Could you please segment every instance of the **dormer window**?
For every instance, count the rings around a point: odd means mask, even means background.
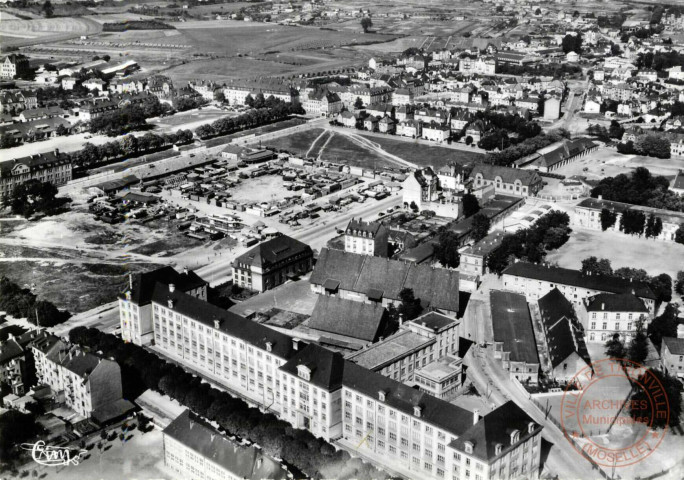
[[[528,425],[528,433],[532,434],[533,433],[535,428],[535,424],[534,422],[530,422]]]
[[[174,300],[172,299],[168,299],[167,306],[168,304],[168,308],[172,309],[174,305]]]
[[[266,342],[266,348],[267,352],[271,352],[272,350],[272,342]]]
[[[413,411],[414,409],[414,416],[419,417],[421,416],[422,408],[419,406],[414,406]]]
[[[495,455],[497,456],[501,454],[502,450],[502,444],[498,443],[497,443],[495,447]]]
[[[466,441],[465,443],[464,441],[465,451],[468,454],[472,454],[473,452],[473,443],[469,441]]]
[[[513,430],[510,435],[511,443],[511,445],[513,445],[519,441],[519,438],[520,434],[519,430]]]
[[[379,400],[384,402],[386,398],[386,392],[382,390],[381,389],[378,393],[378,396]]]
[[[131,292],[130,290],[125,293],[126,300],[130,301],[131,299]]]
[[[310,381],[311,375],[311,369],[308,367],[304,365],[299,365],[297,368],[299,377],[307,381]]]

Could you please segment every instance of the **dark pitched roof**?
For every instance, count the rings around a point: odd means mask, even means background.
[[[490,294],[491,311],[494,337],[494,342],[503,342],[503,352],[510,352],[510,361],[540,364],[539,363],[535,337],[529,310],[525,296],[510,292],[492,290]]]
[[[187,409],[165,428],[163,433],[176,440],[205,458],[219,465],[231,473],[237,478],[254,480],[266,478],[277,480],[286,480],[288,472],[279,463],[253,446],[244,446],[219,433],[214,427],[205,420]]]
[[[348,361],[345,361],[343,380],[343,384],[368,396],[377,399],[381,390],[385,395],[385,404],[413,417],[415,406],[421,407],[420,418],[425,421],[456,436],[462,435],[472,424],[473,413],[448,402],[436,398],[430,395]]]
[[[496,457],[505,455],[516,445],[511,445],[511,435],[515,430],[520,431],[519,442],[523,442],[533,435],[541,431],[543,427],[533,422],[532,418],[512,401],[509,401],[482,418],[454,441],[450,443],[450,447],[460,451],[465,451],[465,442],[473,443],[473,456],[490,462]],[[496,447],[498,443],[502,446],[500,454],[496,456]],[[529,432],[530,423],[534,423],[532,433]]]
[[[232,312],[220,308],[209,303],[177,290],[170,292],[169,287],[158,282],[154,288],[151,300],[167,308],[170,299],[173,303],[173,310],[215,329],[215,320],[219,321],[218,330],[242,340],[263,350],[267,350],[266,344],[270,342],[272,354],[285,359],[290,358],[294,352],[292,339],[288,336],[272,329],[249,320]]]
[[[559,365],[575,352],[589,365],[591,361],[572,303],[556,288],[555,288],[538,300],[539,308],[545,331],[548,350],[553,369]]]
[[[536,171],[520,169],[516,169],[507,167],[484,164],[479,164],[474,167],[471,173],[471,177],[474,178],[479,172],[484,179],[493,181],[497,176],[501,178],[504,183],[513,183],[519,179],[522,185],[529,186],[542,182],[541,178]]]
[[[640,312],[647,313],[648,310],[641,299],[631,293],[617,294],[612,294],[603,293],[590,297],[586,301],[586,305],[587,311],[631,312]]]
[[[165,266],[148,272],[134,274],[132,277],[133,288],[130,290],[130,282],[127,291],[131,291],[131,301],[138,306],[143,306],[150,303],[153,291],[157,283],[168,285],[173,284],[177,290],[185,292],[201,287],[208,284],[193,271],[188,271],[181,273],[177,272],[173,267]]]
[[[383,226],[381,222],[366,222],[361,219],[352,218],[349,222],[346,228],[346,233],[352,234],[356,234],[356,232],[365,232],[373,237],[377,235],[379,231]]]
[[[386,310],[380,303],[365,303],[324,295],[319,295],[311,317],[308,323],[308,327],[318,330],[356,338],[369,341],[375,341],[379,336]]]
[[[11,175],[12,170],[17,164],[22,164],[28,167],[31,172],[44,168],[54,167],[53,166],[69,164],[71,163],[70,157],[55,150],[50,152],[45,152],[24,157],[15,159],[9,159],[0,162],[0,177]],[[16,128],[22,124],[18,124],[16,125],[12,125],[2,128]],[[9,158],[6,154],[4,158]]]
[[[342,384],[343,374],[345,361],[343,356],[339,352],[334,352],[314,344],[309,344],[297,352],[290,360],[280,367],[280,369],[293,375],[298,377],[298,366],[303,365],[310,369],[311,373],[309,382],[328,391],[333,391],[339,389]]]
[[[247,252],[235,259],[234,264],[247,264],[253,266],[257,266],[266,269],[270,266],[299,254],[307,254],[314,255],[311,249],[308,245],[286,235],[281,235],[260,244],[251,249]]]
[[[655,300],[655,295],[649,286],[644,283],[611,276],[595,275],[584,275],[581,271],[552,266],[541,265],[525,262],[516,262],[505,269],[502,274],[517,276],[550,282],[556,284],[568,285],[611,293],[631,293],[633,289],[636,296]]]
[[[458,312],[459,273],[455,271],[382,258],[351,253],[323,248],[309,281],[315,285],[324,285],[327,280],[338,280],[340,289],[368,294],[371,289],[381,291],[383,298],[398,300],[401,290],[405,288],[413,289],[415,297],[421,299],[422,306]]]
[[[0,364],[6,363],[13,359],[24,355],[25,350],[22,347],[13,337],[4,342],[0,342]]]
[[[676,189],[684,189],[684,171],[680,170],[679,170],[672,183],[671,188]]]
[[[663,337],[662,340],[663,346],[667,346],[667,347],[671,354],[676,355],[684,355],[684,338],[670,337]]]

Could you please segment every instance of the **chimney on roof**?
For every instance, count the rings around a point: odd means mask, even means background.
[[[605,303],[602,303],[601,306],[601,310],[605,310]]]
[[[475,425],[479,420],[480,409],[475,409],[473,412],[473,425]]]
[[[172,293],[175,291],[175,284],[170,283],[168,287],[169,287],[169,292]]]
[[[183,272],[186,276],[187,275],[189,274],[189,271],[187,267],[188,266],[184,267]]]
[[[293,338],[292,343],[293,341],[292,349],[293,347],[293,350],[297,351],[299,346],[299,340],[297,338]]]

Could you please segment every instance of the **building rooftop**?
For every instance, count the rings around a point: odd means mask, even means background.
[[[504,236],[504,232],[500,231],[493,231],[484,238],[475,244],[466,248],[461,254],[462,256],[466,255],[482,257],[485,257],[495,250],[500,246]]]
[[[633,290],[638,297],[655,300],[655,295],[649,286],[643,282],[633,281],[617,277],[600,275],[584,275],[581,271],[552,266],[541,265],[525,262],[516,262],[505,269],[502,274],[517,276],[550,282],[556,284],[567,285],[612,293],[631,293]]]
[[[401,289],[408,288],[413,289],[415,297],[421,300],[422,306],[450,311],[459,312],[459,273],[455,271],[382,258],[323,248],[310,279],[311,284],[322,286],[330,281],[337,283],[339,289],[366,294],[379,294],[381,298],[399,300]]]
[[[461,366],[462,360],[458,358],[450,356],[443,356],[416,371],[415,374],[434,381],[438,383],[443,381],[458,372],[462,370]]]
[[[592,312],[597,311],[620,312],[639,312],[648,313],[648,310],[641,299],[631,293],[617,294],[613,294],[601,293],[585,299],[586,310]]]
[[[183,413],[170,423],[163,431],[164,435],[169,436],[198,454],[232,473],[235,478],[258,480],[266,478],[274,480],[286,480],[288,476],[288,471],[272,458],[264,454],[254,446],[245,446],[223,435],[215,428],[205,420],[186,409]]]
[[[370,370],[377,371],[394,362],[430,344],[435,343],[435,339],[423,336],[408,330],[401,330],[391,336],[364,349],[347,356],[348,360]]]
[[[684,355],[684,338],[672,337],[663,337],[662,340],[663,346],[667,347],[671,354],[676,355]]]
[[[280,367],[280,369],[293,375],[298,376],[299,370],[302,366],[306,367],[310,373],[309,382],[328,391],[333,391],[341,388],[345,362],[344,358],[340,353],[332,351],[314,344],[308,344],[294,354],[290,360]]]
[[[311,249],[308,245],[286,235],[282,235],[261,243],[235,259],[232,265],[245,264],[254,267],[259,267],[265,270],[283,261],[291,258],[297,255],[314,255]]]
[[[139,306],[144,306],[151,302],[153,292],[157,283],[168,285],[173,284],[177,290],[185,292],[208,285],[208,283],[191,270],[186,270],[182,273],[177,272],[173,267],[165,266],[145,273],[130,274],[129,283],[125,292],[130,292],[131,296],[131,302]],[[126,299],[125,293],[119,296],[119,298]]]
[[[412,323],[431,329],[435,333],[437,333],[443,329],[452,326],[457,323],[457,321],[445,315],[435,312],[428,312],[406,323]]]
[[[374,342],[382,332],[386,315],[386,309],[379,303],[363,303],[332,296],[319,295],[310,319],[307,325],[309,328]]]
[[[543,427],[533,422],[532,418],[512,401],[509,401],[482,418],[451,443],[450,447],[460,451],[465,451],[465,443],[469,442],[473,447],[473,455],[480,459],[490,462],[498,457],[508,454],[510,450],[517,447],[517,443],[512,444],[511,438],[514,431],[519,431],[519,441],[522,442],[541,431]],[[501,445],[501,450],[497,456],[497,445]]]
[[[591,361],[572,303],[556,288],[555,288],[538,300],[539,310],[546,334],[547,347],[552,367],[556,368],[575,351],[588,365]]]
[[[491,311],[494,337],[494,342],[503,342],[503,352],[510,352],[510,360],[516,362],[525,362],[531,364],[539,364],[536,342],[530,314],[525,296],[510,292],[492,290],[490,294]]]

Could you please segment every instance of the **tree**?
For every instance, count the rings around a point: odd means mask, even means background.
[[[613,211],[609,210],[605,208],[602,208],[600,215],[601,226],[603,231],[605,231],[610,228],[614,226],[617,220],[617,213]]]
[[[675,242],[680,244],[684,244],[684,223],[682,224],[680,224],[680,225],[675,232]]]
[[[674,289],[676,293],[681,294],[679,295],[684,295],[684,271],[679,271],[678,270]]]
[[[468,135],[465,139],[465,144],[469,146],[473,143],[473,139],[474,140],[472,136]]]
[[[648,393],[644,387],[636,387],[629,403],[631,417],[637,421],[644,423],[655,429],[667,426],[674,427],[680,424],[682,383],[675,377],[654,369],[649,369],[639,376],[638,384],[643,385],[661,385],[667,398],[667,406],[669,410],[669,419],[665,416],[656,414],[657,410],[653,405],[653,388],[656,388],[659,393],[660,387],[648,387]],[[658,380],[654,381],[653,377]]]
[[[454,232],[446,228],[443,228],[438,235],[438,240],[434,247],[435,258],[445,267],[454,268],[458,268],[460,261],[460,256],[458,251],[459,245],[458,235]]]
[[[63,198],[57,200],[56,196],[58,192],[57,188],[51,182],[42,182],[36,179],[32,179],[15,186],[10,196],[10,205],[13,213],[23,216],[27,218],[37,212],[50,213],[62,206],[67,200]]]
[[[244,101],[245,105],[250,106],[248,107],[253,107],[255,102],[253,96],[252,98],[251,94],[248,94]]]
[[[656,296],[656,302],[667,302],[671,301],[672,295],[672,280],[670,276],[664,273],[650,279],[648,283],[651,288]]]
[[[54,8],[51,3],[50,0],[46,0],[43,5],[42,8],[43,13],[46,18],[49,18],[53,16],[54,12]]]
[[[9,462],[19,458],[21,449],[20,445],[34,438],[39,434],[43,432],[42,428],[36,421],[35,415],[22,413],[17,410],[9,410],[0,417],[0,462]]]
[[[574,52],[581,55],[582,37],[578,32],[576,35],[571,34],[567,34],[562,41],[562,48],[564,53]]]
[[[677,307],[671,304],[668,304],[661,315],[653,319],[648,326],[647,330],[648,336],[659,351],[660,349],[663,337],[677,337],[677,327],[679,323],[677,318],[678,314]]]
[[[223,103],[225,102],[225,95],[222,89],[218,89],[214,91],[214,100]]]
[[[615,139],[621,139],[623,135],[625,130],[620,123],[615,120],[612,120],[610,126],[608,130],[609,137]]]
[[[472,236],[475,242],[477,242],[484,238],[488,235],[491,224],[489,217],[482,213],[478,213],[473,216],[472,224]]]
[[[16,142],[12,135],[7,133],[3,133],[1,134],[0,135],[0,149],[13,148],[11,147],[15,146]]]
[[[641,364],[645,361],[648,355],[648,341],[642,319],[639,319],[636,324],[636,330],[635,335],[631,341],[627,353],[627,357],[634,362]]]
[[[651,213],[648,218],[646,224],[645,230],[645,234],[646,238],[657,237],[662,231],[662,221],[659,217],[655,217],[653,213]]]
[[[411,201],[410,205],[410,209],[416,212],[419,210],[417,204],[416,205],[415,201]]]
[[[605,353],[608,357],[616,359],[623,359],[625,356],[625,348],[617,333],[612,338],[607,341],[605,345]]]
[[[612,275],[613,272],[610,261],[607,259],[598,259],[595,255],[582,260],[581,274],[588,275]]]
[[[363,100],[359,97],[358,96],[354,103],[354,107],[357,109],[360,109],[364,107]]]
[[[627,210],[623,212],[620,221],[620,230],[626,234],[635,234],[640,236],[644,233],[646,218],[643,212],[636,210]]]
[[[408,288],[401,289],[400,296],[401,303],[398,309],[398,313],[403,316],[404,321],[412,320],[419,316],[422,311],[422,308],[420,299],[416,298],[412,289]]]
[[[648,282],[650,279],[647,272],[643,269],[639,269],[628,267],[623,267],[616,269],[613,273],[615,276],[633,281],[640,282]]]
[[[480,206],[478,200],[476,196],[470,193],[466,193],[462,198],[463,212],[466,217],[469,217],[479,212]]]
[[[364,33],[368,33],[369,30],[373,25],[371,18],[367,17],[363,17],[360,22]]]

